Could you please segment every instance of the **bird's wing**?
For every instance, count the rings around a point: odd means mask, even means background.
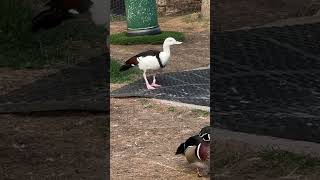
[[[138,54],[128,59],[125,63],[126,64],[132,64],[136,65],[140,62],[138,62],[138,57],[154,56],[158,56],[160,52],[161,51],[155,50],[148,50],[150,51],[146,51]]]
[[[160,51],[156,50],[150,50],[143,52],[136,55],[136,57],[141,57],[152,56],[156,56],[160,54]]]
[[[125,62],[125,64],[133,65],[137,65],[139,63],[137,58],[138,57],[134,56],[132,57]]]

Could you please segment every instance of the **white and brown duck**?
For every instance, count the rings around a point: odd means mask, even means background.
[[[171,54],[170,50],[170,46],[173,45],[177,44],[181,44],[183,42],[180,42],[171,37],[169,37],[164,40],[163,46],[163,50],[161,51],[155,50],[151,50],[140,53],[130,58],[126,61],[124,65],[121,66],[120,71],[124,71],[136,66],[138,66],[139,69],[143,71],[143,77],[145,81],[147,89],[155,89],[155,87],[160,87],[160,85],[156,83],[156,79],[154,74],[153,76],[153,80],[151,84],[148,81],[146,75],[146,71],[149,70],[157,70],[165,67],[170,59]]]

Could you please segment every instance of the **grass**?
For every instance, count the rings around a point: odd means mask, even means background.
[[[101,46],[101,53],[105,39],[105,28],[95,26],[91,21],[80,21],[76,19],[69,20],[55,28],[49,30],[36,33],[31,33],[31,24],[32,18],[35,14],[32,9],[32,0],[26,0],[22,1],[16,0],[0,0],[0,67],[8,67],[17,69],[32,68],[58,68],[70,64],[76,63],[79,56],[85,56],[90,53],[88,49],[93,53],[98,44]]]
[[[140,71],[138,69],[134,68],[132,68],[126,71],[120,72],[119,70],[121,66],[121,64],[117,61],[115,59],[111,59],[110,66],[110,82],[113,83],[121,83],[128,82],[133,80],[138,76],[136,75],[141,75]]]
[[[198,109],[192,109],[192,113],[196,115],[198,117],[208,117],[210,114],[210,112]]]
[[[151,104],[149,99],[141,99],[139,100],[145,109],[153,108],[154,106]]]
[[[168,31],[163,31],[161,34],[155,35],[134,36],[127,36],[127,32],[123,32],[115,34],[111,34],[110,39],[110,44],[125,45],[145,44],[162,44],[164,40],[168,37],[172,37],[179,41],[183,41],[185,38],[184,33],[180,32]]]
[[[168,110],[170,112],[176,112],[176,108],[174,107],[169,107]]]
[[[154,106],[150,103],[147,103],[143,105],[145,109],[152,108]]]
[[[297,173],[301,173],[304,174],[308,172],[309,171],[315,170],[320,168],[320,158],[316,157],[312,157],[309,155],[299,154],[281,150],[272,148],[268,148],[263,150],[259,153],[259,157],[270,165],[271,169],[273,167],[285,167],[285,169],[291,169],[289,170],[295,169]]]

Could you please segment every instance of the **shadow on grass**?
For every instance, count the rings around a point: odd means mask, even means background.
[[[32,6],[33,0],[26,0],[22,1],[16,0],[0,0],[0,67],[7,67],[19,69],[26,68],[59,68],[59,67],[76,63],[79,56],[88,54],[89,51],[94,52],[93,48],[100,46],[102,52],[104,42],[105,44],[106,31],[104,27],[97,27],[93,22],[88,19],[83,20],[77,19],[71,19],[56,27],[48,30],[35,33],[31,33],[31,25],[32,19],[35,14]]]

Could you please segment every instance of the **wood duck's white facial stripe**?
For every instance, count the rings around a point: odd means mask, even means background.
[[[199,135],[202,139],[203,137],[203,141],[210,141],[211,140],[210,135],[209,133],[205,133],[201,135]]]
[[[196,155],[199,160],[202,160],[200,156],[200,150],[201,144],[199,144],[196,149]]]

